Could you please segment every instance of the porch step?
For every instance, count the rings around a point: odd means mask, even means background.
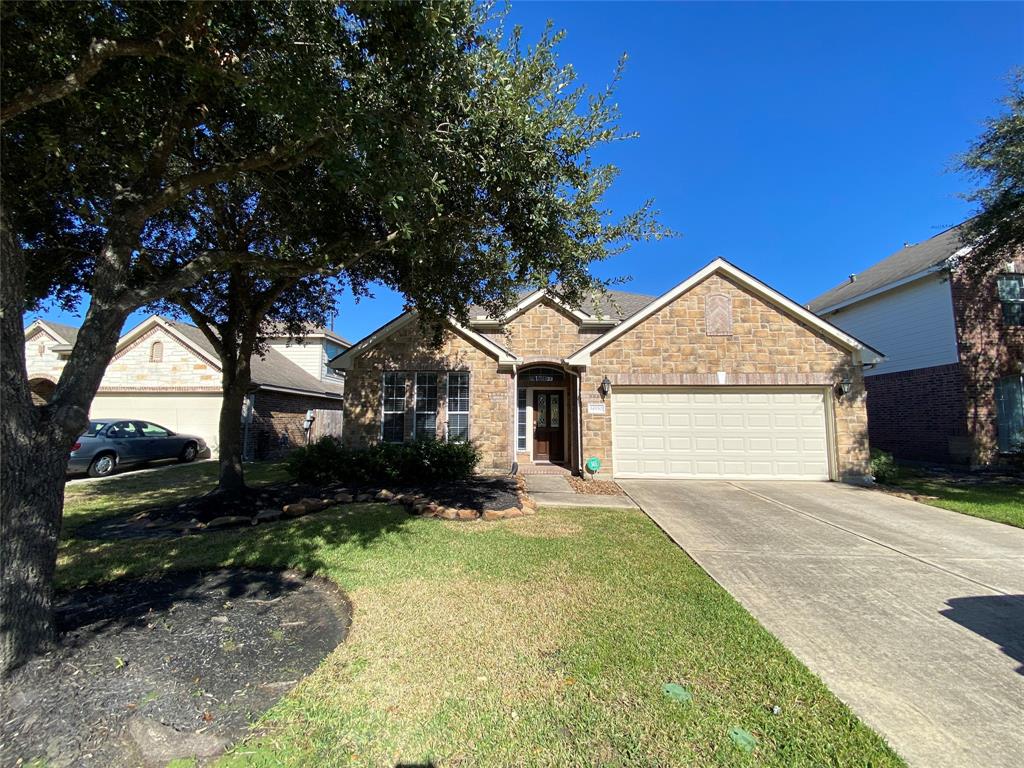
[[[570,470],[563,466],[551,464],[535,464],[527,462],[519,462],[518,474],[523,475],[558,475],[569,476],[572,474]]]

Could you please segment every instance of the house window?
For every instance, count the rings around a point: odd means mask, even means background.
[[[150,362],[162,362],[163,356],[163,345],[161,341],[154,341],[151,345],[149,358]]]
[[[469,404],[470,400],[469,387],[469,372],[450,372],[448,376],[447,389],[448,432],[448,441],[469,441]]]
[[[405,374],[388,372],[383,374],[382,439],[386,442],[401,443],[404,439],[405,396],[406,382]]]
[[[1016,375],[999,379],[996,384],[997,431],[999,451],[1003,453],[1024,453],[1024,376]]]
[[[998,297],[1001,303],[1004,324],[1012,326],[1019,326],[1024,325],[1024,274],[1006,274],[998,277],[997,282]]]
[[[427,436],[436,437],[437,393],[437,373],[417,373],[415,389],[415,410],[414,435],[418,437]]]
[[[519,388],[517,395],[517,450],[524,453],[527,449],[527,392],[526,388]]]

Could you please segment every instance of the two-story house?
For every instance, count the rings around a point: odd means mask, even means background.
[[[195,326],[153,314],[122,336],[89,412],[93,418],[125,417],[151,421],[169,429],[201,436],[216,454],[218,442],[218,423],[222,400],[221,366],[215,350],[203,333]],[[326,363],[349,347],[347,340],[327,329],[313,327],[301,341],[279,336],[269,339],[266,353],[252,358],[252,382],[242,415],[247,458],[260,458],[277,454],[305,441],[307,412],[313,410],[322,420],[340,424],[344,379]],[[48,400],[77,339],[77,328],[38,319],[25,328],[26,364],[34,399],[39,403]]]
[[[885,352],[886,360],[865,370],[870,445],[893,453],[898,459],[987,466],[1024,449],[1024,258],[1007,259],[1001,270],[979,282],[970,280],[957,270],[957,262],[969,252],[962,243],[960,224],[916,245],[908,245],[811,301],[807,306],[819,316]]]

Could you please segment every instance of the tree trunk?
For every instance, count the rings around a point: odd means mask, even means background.
[[[251,370],[249,356],[240,356],[237,365],[225,364],[223,368],[223,397],[219,420],[219,492],[233,499],[240,499],[246,491],[242,458],[243,451],[242,436],[242,411],[245,399],[251,380]]]
[[[0,401],[3,405],[0,420],[0,675],[6,675],[33,655],[45,649],[53,639],[53,581],[63,504],[66,465],[72,444],[88,422],[88,409],[115,348],[127,311],[110,303],[118,282],[113,278],[99,281],[104,287],[96,292],[73,351],[61,375],[51,402],[40,407],[32,404],[24,353],[25,257],[4,216],[0,212],[0,352]]]

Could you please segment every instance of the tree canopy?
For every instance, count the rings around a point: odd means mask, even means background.
[[[979,186],[964,197],[978,206],[977,215],[963,228],[963,241],[972,248],[965,264],[970,273],[982,275],[991,271],[1011,255],[1024,251],[1024,71],[1019,71],[1012,77],[1009,94],[1002,100],[1007,111],[987,120],[983,132],[960,159],[960,169],[968,172]]]

